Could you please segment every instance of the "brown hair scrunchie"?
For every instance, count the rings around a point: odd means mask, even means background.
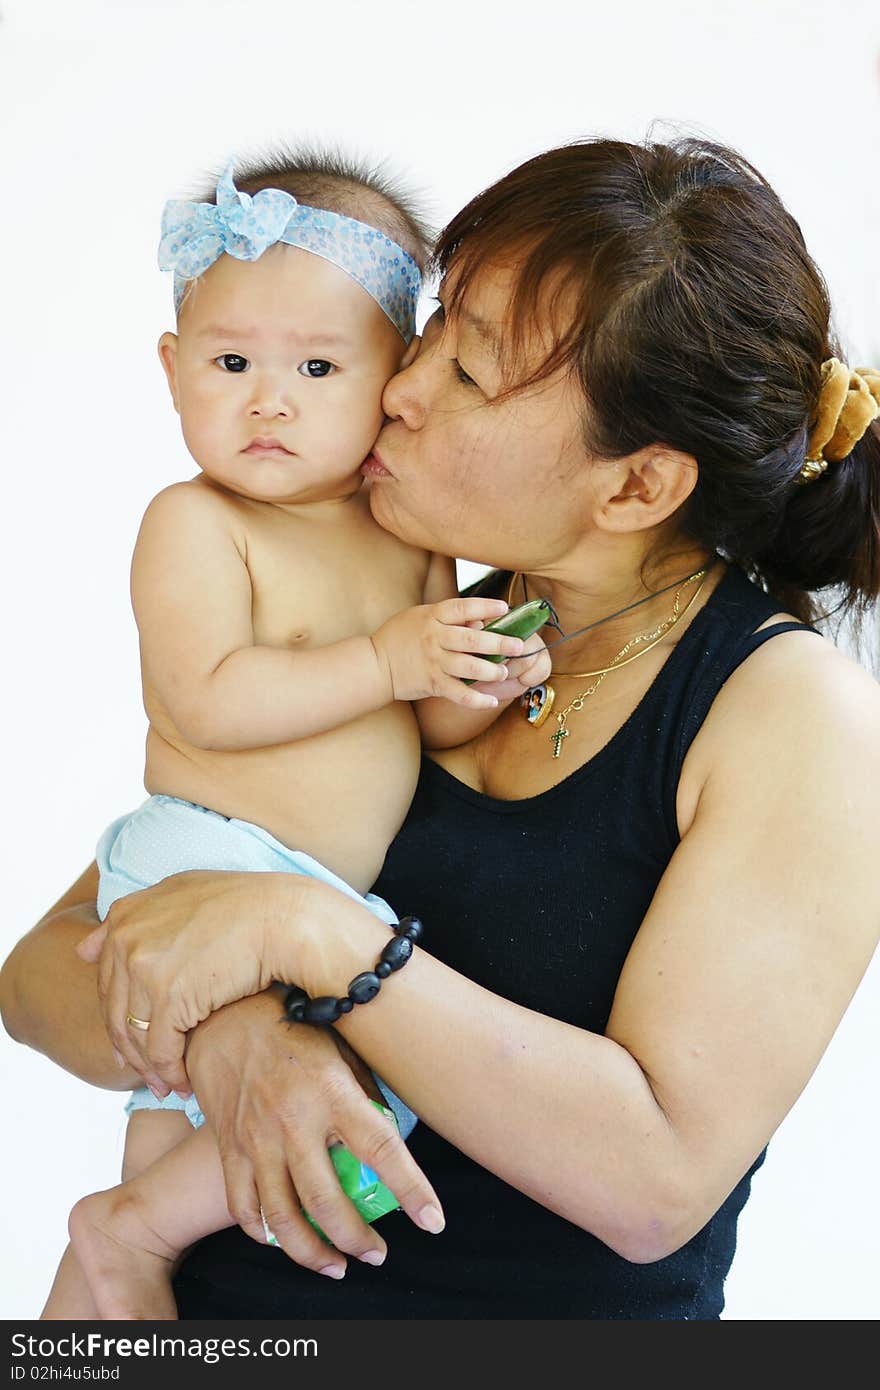
[[[880,415],[880,371],[866,367],[852,368],[833,356],[821,365],[822,381],[815,419],[809,434],[806,459],[800,471],[800,481],[811,482],[826,470],[830,462],[837,462],[845,458],[864,435],[870,423]]]

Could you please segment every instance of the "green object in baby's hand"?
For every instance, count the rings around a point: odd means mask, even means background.
[[[329,1147],[328,1152],[344,1192],[352,1201],[359,1213],[366,1222],[371,1223],[384,1214],[399,1209],[400,1204],[394,1195],[373,1170],[359,1160],[339,1141]],[[397,1126],[397,1119],[393,1111],[383,1104],[371,1101],[377,1108]],[[332,1242],[303,1207],[303,1215],[328,1244]],[[278,1246],[277,1239],[263,1220],[267,1242]]]
[[[531,600],[510,610],[499,618],[484,625],[484,630],[518,638],[525,640],[550,621],[557,622],[556,613],[548,600],[539,598]],[[480,653],[480,659],[498,663],[517,659],[497,653],[492,654]],[[463,678],[464,684],[474,684],[473,679]]]

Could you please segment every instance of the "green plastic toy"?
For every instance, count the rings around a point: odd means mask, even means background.
[[[371,1223],[388,1212],[399,1209],[399,1203],[395,1196],[372,1169],[355,1157],[342,1143],[338,1142],[330,1146],[328,1151],[343,1190],[366,1222]],[[397,1126],[396,1116],[387,1106],[375,1101],[370,1102]],[[303,1207],[303,1215],[328,1244],[332,1242]],[[279,1242],[263,1218],[268,1243],[277,1246]]]

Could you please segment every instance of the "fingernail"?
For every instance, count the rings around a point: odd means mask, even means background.
[[[123,1069],[125,1065],[125,1060],[122,1054],[118,1050],[114,1048],[113,1053],[117,1066],[121,1069]]]
[[[374,1266],[378,1266],[384,1263],[386,1257],[386,1253],[375,1249],[373,1249],[366,1252],[359,1257],[362,1261]]]
[[[436,1207],[432,1205],[426,1205],[419,1211],[419,1222],[422,1227],[431,1233],[441,1233],[445,1227],[445,1220],[440,1210]]]
[[[148,1087],[156,1099],[161,1100],[165,1099],[169,1093],[167,1089],[165,1088],[160,1089],[148,1083]]]
[[[346,1270],[344,1266],[334,1265],[328,1265],[321,1268],[319,1272],[324,1275],[338,1280],[344,1278]]]

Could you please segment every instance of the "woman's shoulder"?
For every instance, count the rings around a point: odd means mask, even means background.
[[[857,771],[865,754],[880,756],[880,684],[867,669],[822,634],[804,625],[769,637],[743,660],[716,694],[692,751],[710,763],[742,756],[747,747],[757,756],[762,745],[778,760],[819,762],[823,757]],[[792,615],[781,611],[758,626],[757,634],[787,622],[798,622]]]
[[[798,624],[764,641],[734,672],[731,683],[740,703],[744,703],[760,689],[769,706],[787,710],[791,715],[808,705],[830,714],[841,713],[855,705],[868,713],[880,714],[880,684],[867,668],[817,629],[804,624],[790,613],[780,611],[757,626],[756,635],[786,624]]]

